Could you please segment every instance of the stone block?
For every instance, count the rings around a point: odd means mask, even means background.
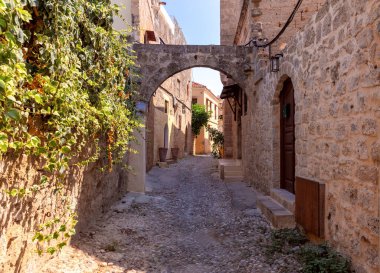
[[[294,228],[296,224],[295,221],[294,215],[270,197],[268,196],[263,196],[258,198],[257,202],[257,206],[263,214],[268,221],[272,224],[274,228],[280,229],[287,228]]]

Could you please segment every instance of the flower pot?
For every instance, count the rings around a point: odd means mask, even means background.
[[[220,147],[219,150],[219,154],[220,158],[224,158],[224,147]]]
[[[171,148],[171,151],[172,157],[175,161],[176,160],[178,159],[179,149],[180,148]]]
[[[160,162],[166,162],[166,158],[168,149],[166,148],[159,148],[159,158]]]

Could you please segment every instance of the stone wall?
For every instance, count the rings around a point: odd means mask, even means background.
[[[376,0],[363,1],[351,0],[335,0],[326,2],[303,28],[288,40],[281,63],[280,73],[270,73],[268,60],[258,59],[252,84],[255,88],[245,90],[249,95],[249,115],[243,128],[243,136],[250,136],[243,140],[245,147],[243,157],[246,178],[261,192],[268,194],[271,188],[279,188],[280,172],[280,119],[279,96],[284,80],[291,78],[295,92],[296,176],[302,177],[326,184],[326,217],[325,221],[326,239],[340,251],[350,256],[357,272],[379,272],[379,213],[380,99],[380,3]]]
[[[164,146],[164,132],[165,124],[168,128],[168,151],[167,158],[172,158],[171,152],[171,148],[179,148],[179,157],[183,158],[191,144],[191,135],[185,131],[191,126],[191,88],[190,84],[191,78],[191,71],[187,70],[167,77],[159,86],[150,86],[150,93],[155,95],[150,97],[150,107],[147,116],[147,125],[146,145],[147,149],[146,160],[147,170],[150,170],[159,159],[158,149]],[[143,44],[144,40],[144,35],[146,31],[153,31],[156,37],[156,41],[144,42],[158,44],[161,40],[168,44],[173,44],[182,45],[186,44],[186,40],[176,20],[169,17],[164,7],[159,5],[159,1],[142,1],[132,0],[138,8],[138,13],[134,15],[135,23],[139,30],[139,36],[138,40]],[[165,101],[169,101],[169,108],[167,113],[165,113]]]
[[[234,153],[233,144],[233,135],[232,124],[234,119],[234,115],[232,110],[230,106],[226,100],[223,100],[223,120],[224,126],[223,124],[224,130],[224,158],[233,158],[233,151]]]
[[[52,186],[23,197],[12,197],[3,191],[17,187],[29,188],[34,185],[38,185],[41,177],[45,173],[42,169],[43,163],[32,156],[7,154],[0,161],[0,272],[18,272],[39,273],[39,267],[51,254],[45,254],[39,258],[36,252],[36,246],[32,239],[39,225],[58,217],[63,224],[68,215],[66,207],[70,207],[78,216],[77,232],[84,230],[115,201],[127,191],[127,171],[120,166],[115,166],[111,173],[100,171],[100,168],[107,165],[106,160],[101,160],[86,167],[74,167],[65,181],[60,192],[55,193]],[[66,196],[66,203],[62,202],[62,196]]]
[[[205,106],[206,111],[211,111],[211,116],[207,125],[208,126],[215,129],[218,129],[219,115],[222,113],[219,113],[220,109],[219,110],[220,99],[211,92],[207,87],[197,83],[193,83],[193,92],[192,99],[197,98],[197,104]],[[213,142],[211,140],[208,132],[206,128],[202,128],[200,132],[195,141],[195,154],[210,154],[212,151],[212,146]],[[216,112],[214,111],[216,106]],[[207,107],[207,103],[209,104]]]
[[[221,0],[220,3],[221,30],[221,38],[220,45],[232,45],[234,40],[237,28],[242,5],[244,0]]]

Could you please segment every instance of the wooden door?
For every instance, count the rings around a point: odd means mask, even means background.
[[[286,190],[292,193],[295,193],[295,186],[294,188],[295,180],[295,131],[294,116],[295,112],[294,93],[294,89],[290,78],[284,83],[284,87],[280,95],[281,113],[280,111],[281,119],[281,184],[281,188]]]

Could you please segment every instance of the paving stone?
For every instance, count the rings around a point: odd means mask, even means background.
[[[226,273],[239,272],[243,273],[260,272],[265,273],[286,272],[299,273],[299,264],[292,255],[281,255],[269,264],[263,253],[263,244],[269,244],[271,227],[256,208],[256,193],[244,183],[225,183],[214,175],[216,162],[212,157],[189,157],[166,169],[155,167],[146,175],[151,191],[147,194],[129,193],[104,214],[88,232],[79,234],[73,239],[72,246],[66,247],[62,253],[48,262],[39,272],[44,273],[95,273],[118,272],[141,273],[151,272],[158,273]]]

